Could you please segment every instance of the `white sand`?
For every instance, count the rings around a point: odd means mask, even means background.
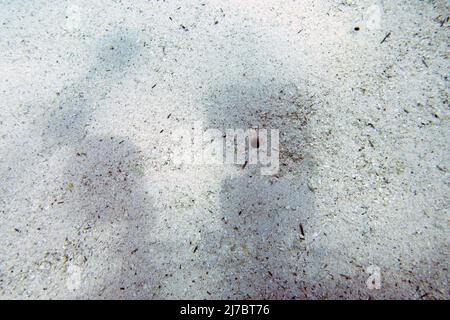
[[[447,1],[250,1],[67,1],[10,1],[0,4],[0,87],[1,93],[0,146],[0,298],[142,298],[146,299],[187,298],[275,298],[448,299],[449,228],[449,119],[447,95],[448,55]],[[226,165],[175,165],[172,156],[175,151],[170,134],[177,128],[189,126],[199,120],[205,128],[249,128],[258,124],[281,130],[280,173],[276,176],[260,176],[254,166]],[[377,288],[365,283],[371,276]]]

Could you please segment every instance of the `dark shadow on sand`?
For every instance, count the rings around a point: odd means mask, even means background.
[[[75,265],[82,273],[82,286],[73,292],[76,297],[93,298],[114,298],[146,297],[144,288],[151,280],[151,275],[146,247],[144,232],[148,232],[154,218],[150,209],[151,200],[143,180],[143,167],[141,151],[133,142],[131,137],[94,135],[88,133],[88,128],[91,123],[94,107],[100,98],[108,93],[111,87],[126,76],[127,70],[135,67],[136,58],[141,52],[136,43],[137,35],[127,30],[118,30],[98,40],[97,59],[85,76],[68,85],[60,92],[58,105],[47,114],[47,123],[43,137],[46,147],[46,152],[50,154],[62,148],[69,148],[72,155],[66,161],[66,165],[63,173],[66,192],[63,207],[67,219],[73,222],[73,227],[78,230],[78,237],[66,239],[66,246],[73,248],[66,253],[67,265]],[[83,258],[79,258],[79,252],[83,252]]]
[[[278,129],[280,133],[279,171],[273,175],[261,175],[258,167],[254,165],[239,166],[240,176],[223,180],[221,190],[220,213],[223,224],[223,232],[222,236],[204,240],[208,252],[222,252],[217,258],[217,267],[221,269],[223,277],[221,287],[216,289],[211,295],[224,298],[259,299],[292,299],[305,297],[302,283],[306,251],[304,242],[309,220],[313,214],[314,206],[313,193],[308,189],[306,180],[314,168],[314,163],[306,151],[306,145],[309,141],[307,126],[309,115],[314,98],[294,84],[280,82],[272,78],[260,80],[256,83],[243,78],[231,83],[211,87],[211,94],[208,98],[208,127],[223,129],[236,128],[247,129],[251,128]]]

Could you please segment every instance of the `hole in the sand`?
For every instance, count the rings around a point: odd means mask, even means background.
[[[250,142],[251,146],[254,148],[259,148],[260,146],[260,142],[258,137],[253,137]]]

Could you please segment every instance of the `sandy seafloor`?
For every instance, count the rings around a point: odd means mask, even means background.
[[[0,3],[0,298],[81,299],[449,299],[449,195],[448,20],[448,1],[325,1],[237,1],[83,1],[12,1]],[[176,163],[173,156],[179,147],[171,138],[174,131],[200,122],[204,129],[270,127],[280,131],[280,167],[277,175],[261,175],[254,165]]]

